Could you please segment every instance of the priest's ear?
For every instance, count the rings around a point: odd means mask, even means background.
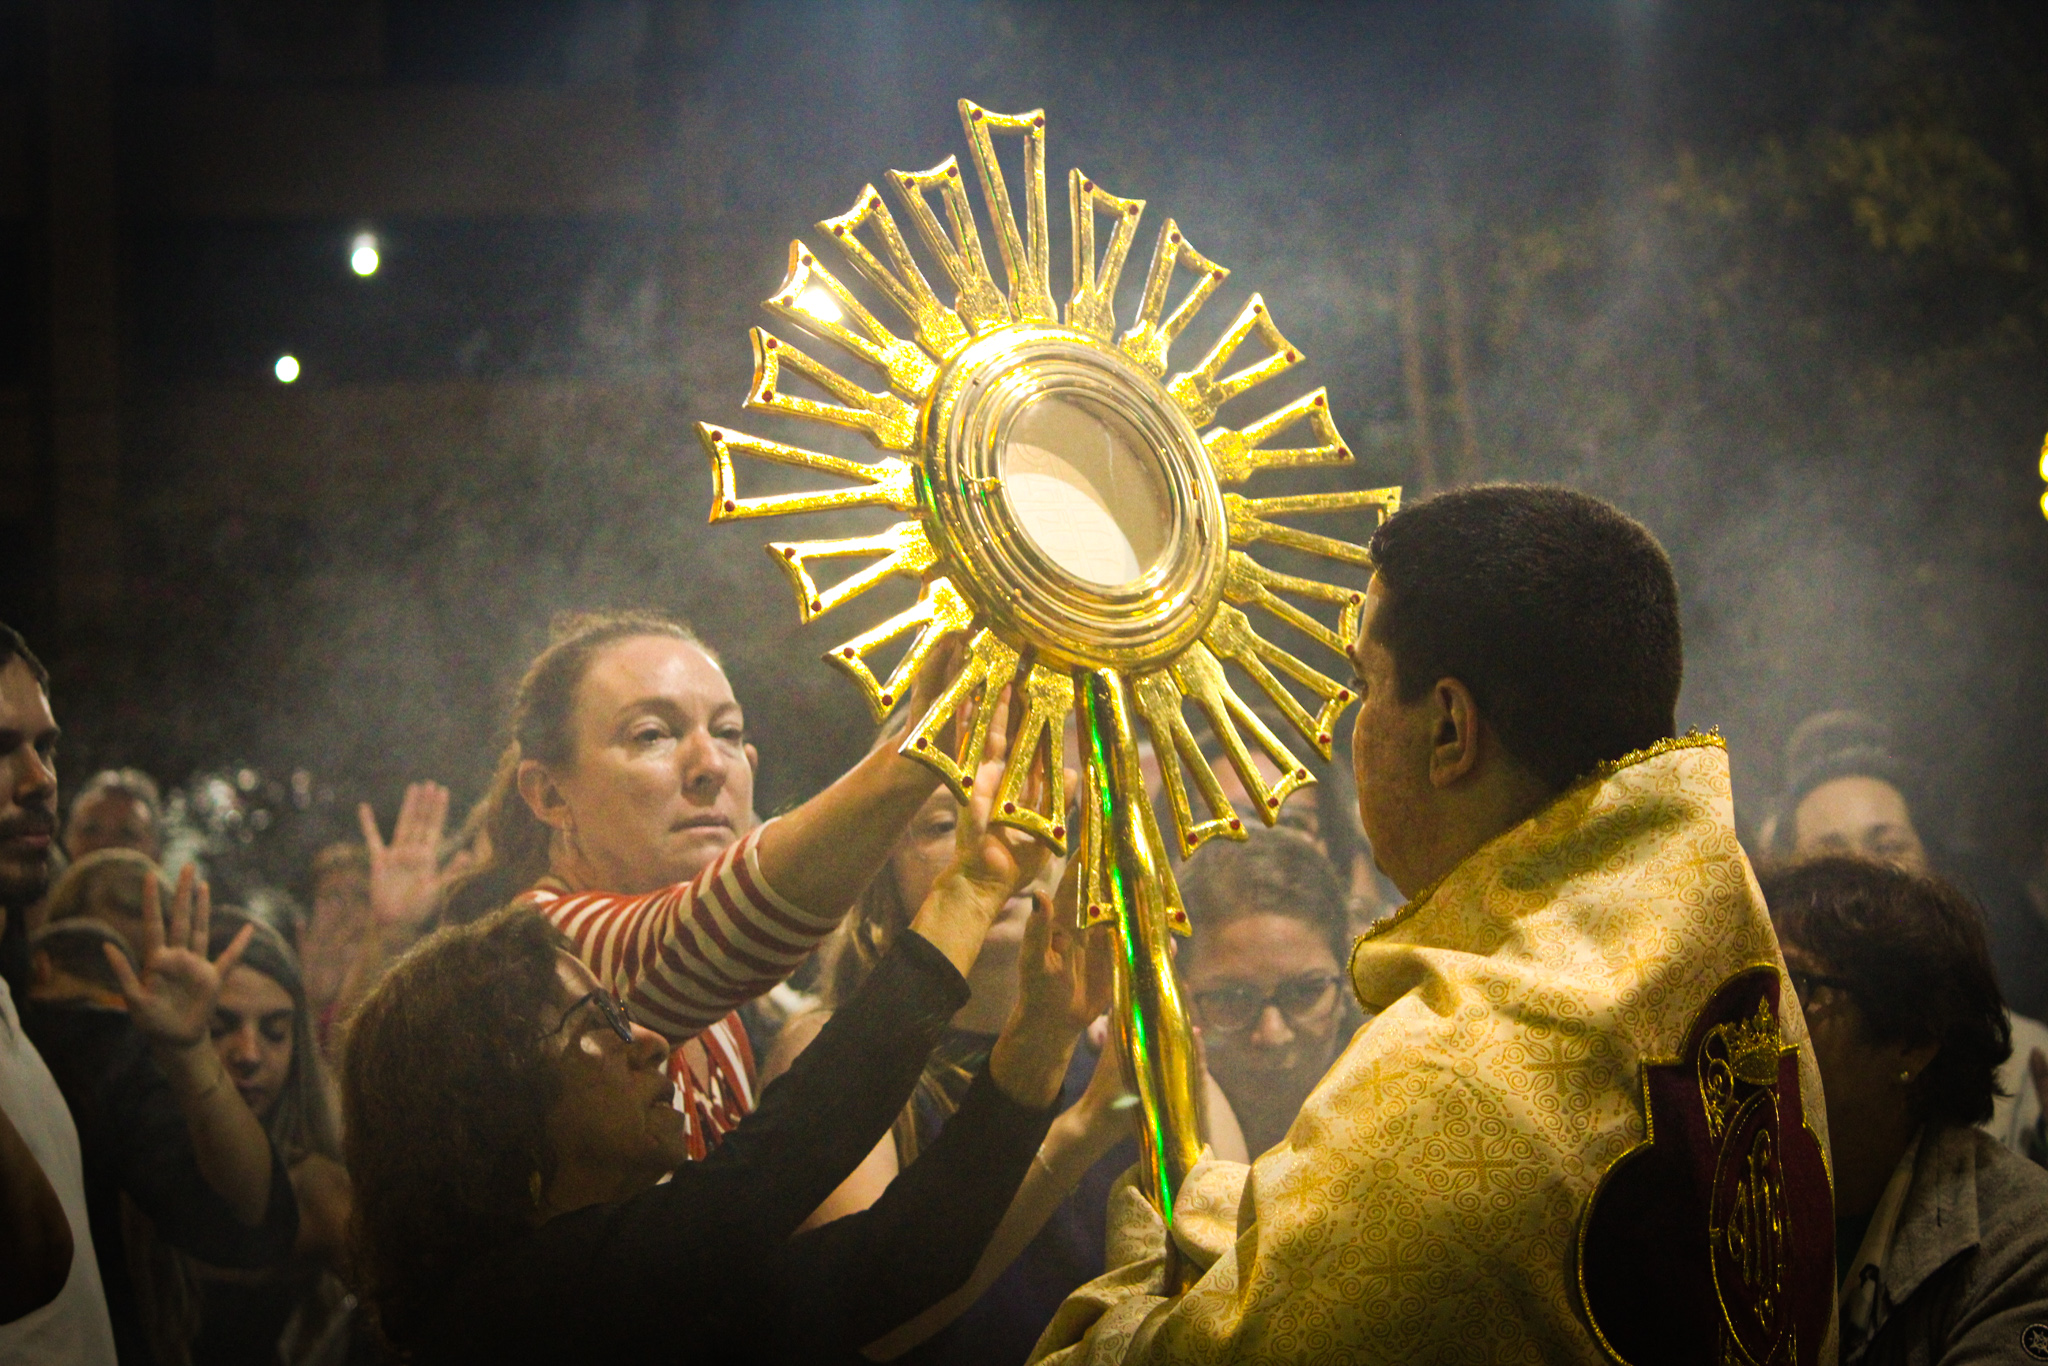
[[[1426,701],[1428,721],[1431,728],[1429,769],[1431,785],[1440,789],[1455,786],[1472,776],[1479,766],[1482,746],[1480,713],[1470,689],[1455,677],[1443,677],[1434,684]]]

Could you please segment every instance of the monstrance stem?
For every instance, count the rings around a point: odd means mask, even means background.
[[[1196,1097],[1193,1039],[1172,964],[1168,910],[1174,899],[1171,871],[1143,779],[1125,682],[1116,670],[1090,670],[1080,691],[1082,740],[1088,747],[1089,800],[1097,804],[1118,941],[1113,1017],[1128,1076],[1135,1082],[1141,1107],[1141,1170],[1144,1188],[1171,1227],[1175,1194],[1202,1151]]]

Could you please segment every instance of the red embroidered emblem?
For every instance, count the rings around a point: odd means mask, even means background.
[[[1584,1305],[1596,1333],[1612,1355],[1629,1364],[1696,1362],[1716,1366],[1810,1366],[1819,1357],[1834,1291],[1832,1200],[1820,1147],[1806,1123],[1796,1050],[1783,1039],[1778,1017],[1780,978],[1773,967],[1738,974],[1696,1016],[1680,1059],[1643,1066],[1648,1138],[1614,1164],[1596,1192],[1582,1228],[1579,1275]]]

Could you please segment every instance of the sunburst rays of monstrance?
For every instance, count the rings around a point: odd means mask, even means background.
[[[753,328],[754,376],[745,407],[859,431],[883,453],[871,462],[843,458],[701,423],[715,480],[712,522],[851,508],[883,508],[905,516],[876,535],[771,543],[806,623],[897,577],[919,584],[916,604],[833,648],[825,657],[860,685],[880,721],[944,637],[966,637],[962,671],[924,716],[912,718],[901,752],[930,766],[964,802],[987,747],[990,708],[974,704],[1010,684],[1021,718],[1003,768],[992,817],[1078,859],[1082,918],[1117,928],[1116,1032],[1143,1108],[1143,1185],[1164,1212],[1199,1153],[1191,1037],[1168,946],[1187,921],[1141,770],[1135,721],[1150,735],[1182,858],[1213,836],[1244,839],[1244,825],[1195,739],[1184,704],[1195,704],[1266,824],[1311,774],[1225,675],[1234,665],[1325,761],[1351,689],[1260,634],[1254,611],[1341,657],[1362,613],[1362,589],[1276,572],[1246,549],[1262,542],[1368,569],[1363,548],[1273,520],[1292,514],[1398,507],[1399,488],[1256,499],[1221,490],[1267,470],[1344,464],[1351,459],[1320,388],[1238,428],[1212,424],[1224,404],[1301,361],[1255,293],[1198,363],[1169,377],[1169,350],[1230,273],[1199,253],[1171,218],[1159,228],[1135,323],[1117,335],[1114,297],[1145,203],[1115,196],[1077,169],[1069,172],[1072,290],[1062,315],[1052,295],[1042,112],[998,115],[962,99],[959,108],[1008,288],[995,283],[957,159],[887,177],[918,235],[955,290],[950,307],[933,289],[882,196],[869,184],[847,212],[817,225],[862,281],[901,316],[908,335],[885,326],[803,240],[791,243],[788,272],[766,309],[873,370],[870,390],[783,336]],[[824,491],[741,496],[735,454],[801,467],[847,481]],[[1072,832],[1061,793],[1067,722],[1079,713],[1080,798]],[[998,135],[1021,140],[1023,186],[1015,199],[995,154]],[[870,561],[829,586],[814,575],[821,561]],[[1255,336],[1267,354],[1230,369]],[[884,678],[869,663],[900,650]],[[1270,781],[1253,755],[1254,745],[1275,767]],[[1169,295],[1181,275],[1189,282],[1169,312]],[[1276,444],[1303,427],[1309,444]],[[822,399],[790,391],[797,378]]]

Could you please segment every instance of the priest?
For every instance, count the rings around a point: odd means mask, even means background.
[[[1062,1363],[1766,1362],[1802,1366],[1834,1361],[1833,1229],[1824,1115],[1813,1054],[1757,884],[1734,831],[1726,753],[1718,737],[1675,731],[1683,661],[1676,586],[1668,559],[1649,531],[1607,504],[1559,487],[1494,485],[1449,492],[1390,517],[1370,544],[1375,568],[1352,658],[1363,700],[1352,745],[1362,819],[1378,865],[1409,900],[1354,946],[1349,982],[1371,1017],[1308,1099],[1284,1141],[1251,1166],[1207,1160],[1191,1171],[1167,1222],[1127,1183],[1112,1195],[1109,1273],[1073,1293],[1040,1340],[1033,1360]]]

